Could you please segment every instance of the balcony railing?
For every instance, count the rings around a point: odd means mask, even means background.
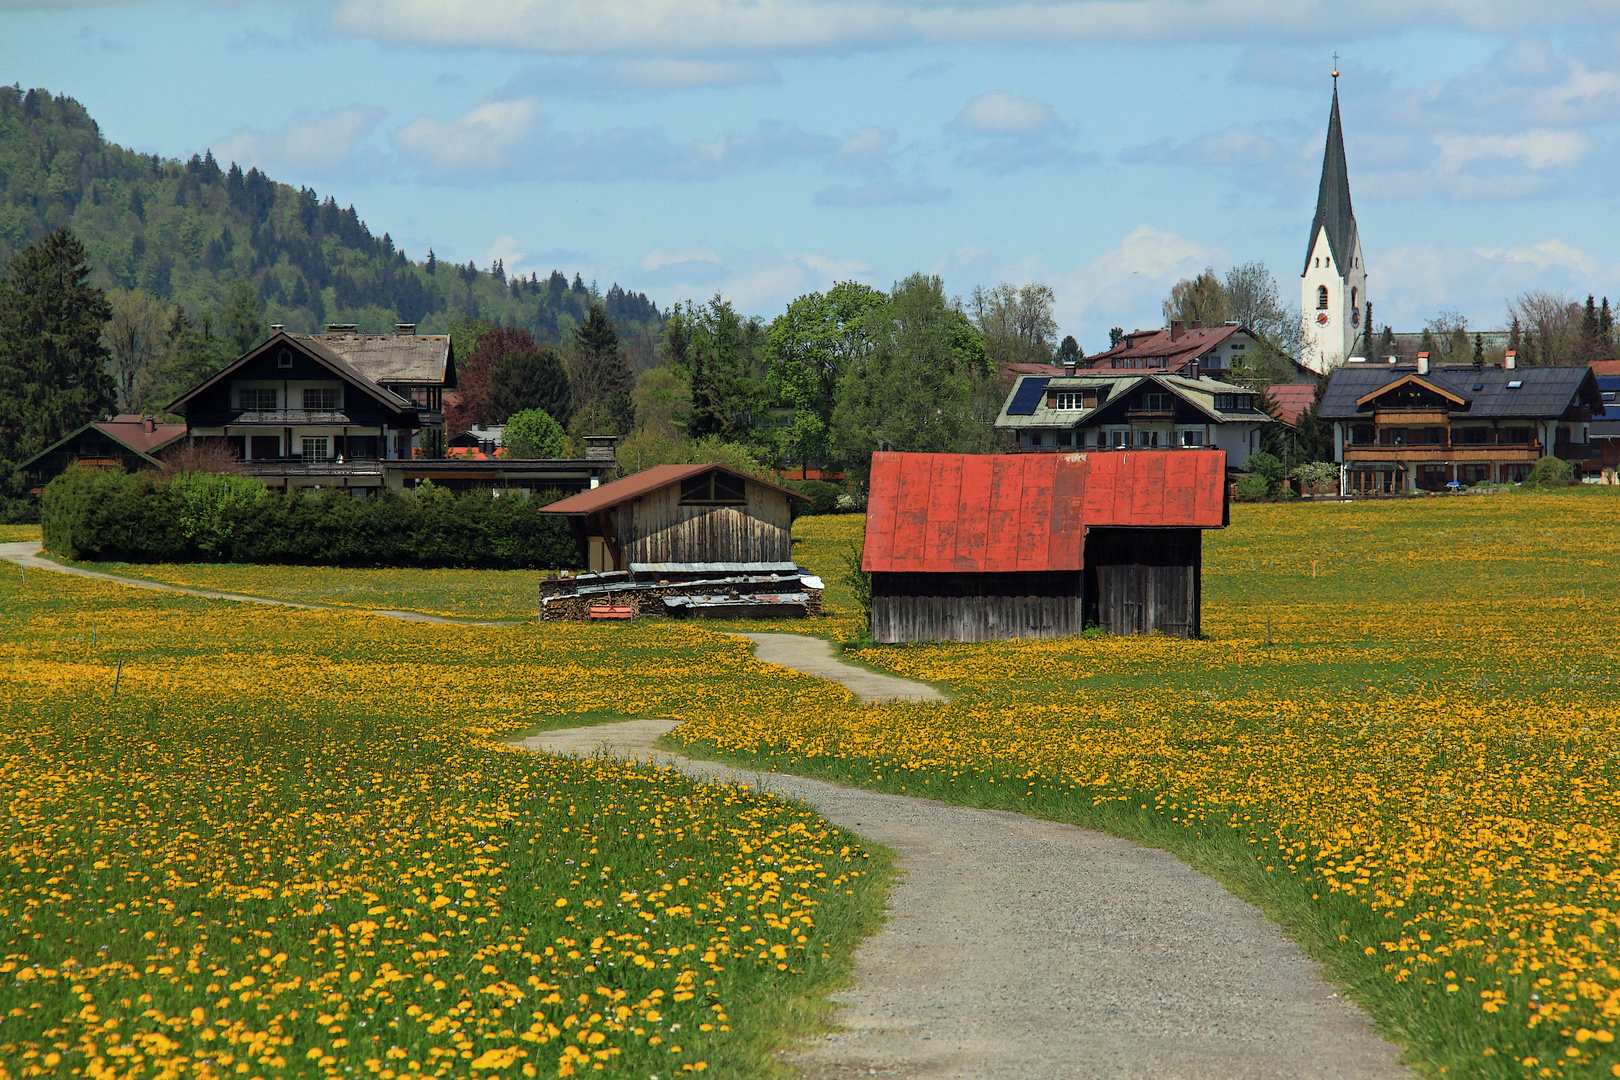
[[[380,460],[374,457],[344,457],[341,461],[334,458],[276,457],[272,458],[252,458],[240,462],[241,471],[250,476],[353,476],[382,475],[382,466]]]

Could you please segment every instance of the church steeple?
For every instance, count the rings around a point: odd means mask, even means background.
[[[1305,265],[1308,270],[1319,234],[1324,230],[1336,264],[1346,273],[1350,268],[1350,258],[1358,240],[1349,187],[1335,72],[1334,88],[1315,218],[1311,231]]]
[[[1316,210],[1309,237],[1302,278],[1301,307],[1304,352],[1300,362],[1322,374],[1347,359],[1363,339],[1367,281],[1358,231],[1351,202],[1335,69],[1332,101]]]

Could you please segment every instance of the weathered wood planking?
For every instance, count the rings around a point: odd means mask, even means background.
[[[929,640],[972,642],[1024,637],[1037,638],[1063,637],[1079,633],[1083,628],[1080,596],[874,596],[871,627],[873,640],[886,643]]]
[[[791,562],[791,511],[787,497],[770,488],[750,482],[746,484],[746,505],[682,505],[678,483],[646,494],[613,509],[623,562]]]
[[[1088,537],[1086,553],[1088,590],[1092,601],[1087,605],[1097,623],[1109,633],[1123,635],[1154,632],[1180,637],[1197,637],[1201,631],[1201,532],[1195,529],[1098,529]]]

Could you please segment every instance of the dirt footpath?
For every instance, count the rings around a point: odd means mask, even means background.
[[[1192,1080],[1407,1077],[1394,1048],[1375,1033],[1365,1016],[1322,981],[1315,966],[1256,910],[1170,855],[1083,829],[1002,812],[958,808],[922,798],[880,794],[782,774],[761,774],[654,751],[653,741],[676,726],[671,721],[642,720],[544,733],[515,744],[544,752],[586,754],[605,746],[619,756],[658,760],[703,780],[742,781],[777,796],[805,800],[831,821],[896,851],[902,876],[890,895],[889,923],[858,950],[854,988],[835,994],[839,1030],[792,1051],[788,1059],[812,1080],[877,1076],[923,1080],[1045,1080],[1049,1078]]]

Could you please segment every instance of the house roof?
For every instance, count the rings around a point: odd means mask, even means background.
[[[1271,384],[1266,392],[1276,406],[1275,415],[1277,419],[1291,426],[1296,425],[1300,415],[1308,411],[1314,402],[1317,388],[1315,383],[1290,383],[1286,384]]]
[[[110,420],[89,422],[75,429],[18,466],[25,469],[93,427],[152,465],[161,466],[162,462],[152,455],[187,433],[187,425],[154,423],[152,432],[146,430],[144,417],[138,414],[119,414]]]
[[[331,333],[297,336],[317,343],[374,382],[380,384],[442,385],[448,387],[456,385],[450,335],[421,335],[401,333],[379,335]]]
[[[1311,268],[1311,257],[1320,232],[1326,230],[1332,256],[1341,277],[1350,272],[1350,256],[1356,248],[1357,232],[1350,196],[1337,90],[1335,81],[1316,213],[1310,233],[1302,271],[1302,275]]]
[[[990,455],[879,453],[872,458],[863,569],[878,572],[1001,572],[1074,571],[1083,568],[1085,531],[1091,527],[1222,527],[1226,520],[1225,453],[1220,451],[1159,450],[1058,454]]]
[[[606,510],[640,496],[705,472],[717,469],[804,502],[810,501],[806,496],[719,463],[694,463],[658,465],[547,505],[540,512],[567,515],[587,515]]]
[[[336,375],[360,389],[391,410],[397,412],[415,409],[412,402],[384,388],[326,347],[320,339],[307,335],[293,335],[278,331],[262,344],[189,389],[166,407],[167,412],[183,412],[183,406],[202,391],[236,374],[243,368],[276,349],[291,345],[330,370]]]
[[[997,428],[1071,429],[1098,420],[1105,413],[1117,410],[1130,393],[1146,384],[1169,391],[1217,423],[1262,422],[1269,418],[1253,409],[1217,409],[1217,395],[1257,396],[1251,388],[1202,377],[1143,371],[1096,372],[1082,371],[1070,376],[1020,376],[1006,398],[996,422]],[[1098,404],[1092,409],[1050,409],[1046,404],[1046,391],[1096,390]]]
[[[1163,368],[1177,368],[1189,363],[1224,342],[1234,334],[1241,332],[1250,337],[1254,336],[1241,325],[1224,325],[1216,327],[1197,327],[1185,329],[1176,334],[1170,329],[1132,332],[1116,346],[1087,358],[1082,362],[1089,370],[1112,369],[1114,360],[1161,359]]]
[[[1369,416],[1380,393],[1400,383],[1422,383],[1461,403],[1452,410],[1472,417],[1543,419],[1557,418],[1574,405],[1587,404],[1600,414],[1604,407],[1596,379],[1587,366],[1546,366],[1515,368],[1456,366],[1432,367],[1427,375],[1418,376],[1413,365],[1344,365],[1333,371],[1318,414],[1325,419],[1349,419]]]

